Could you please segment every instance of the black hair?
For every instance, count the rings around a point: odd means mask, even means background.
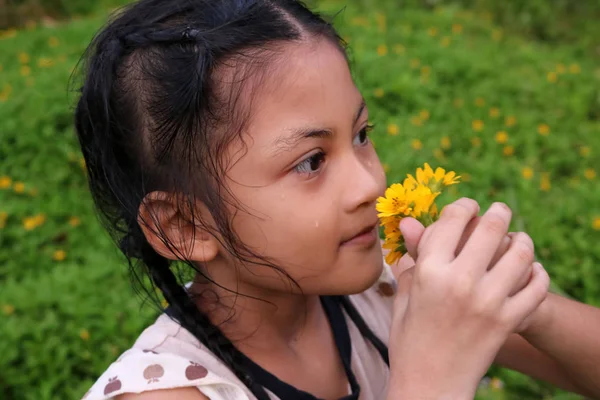
[[[177,314],[181,324],[226,364],[259,399],[267,398],[264,390],[257,385],[239,363],[240,353],[231,342],[195,305],[175,271],[175,264],[191,267],[194,273],[203,272],[182,254],[178,264],[157,253],[147,240],[138,222],[139,208],[146,195],[154,191],[173,193],[194,219],[193,206],[199,200],[205,204],[215,221],[222,246],[238,260],[274,268],[287,276],[282,269],[244,246],[231,228],[231,213],[226,211],[225,204],[240,207],[222,183],[228,167],[221,156],[230,143],[239,137],[250,112],[240,101],[242,89],[248,89],[248,80],[243,79],[244,74],[260,75],[270,60],[277,56],[276,45],[316,38],[329,40],[345,55],[344,43],[330,23],[296,0],[141,0],[120,10],[94,38],[85,53],[80,94],[75,113],[75,126],[85,161],[91,193],[102,222],[127,258],[133,280],[139,285],[147,275]],[[231,65],[235,65],[234,78],[228,86],[219,81],[219,73]],[[203,221],[192,220],[198,223],[209,229]]]

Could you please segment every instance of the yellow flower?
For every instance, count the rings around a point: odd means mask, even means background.
[[[451,146],[451,141],[449,137],[447,136],[443,136],[440,142],[440,144],[441,148],[445,150],[449,149]]]
[[[508,135],[507,132],[503,131],[499,131],[496,135],[496,139],[497,143],[502,144],[503,144],[507,143],[508,139]]]
[[[421,141],[418,139],[413,139],[411,142],[411,147],[416,150],[418,150],[422,149],[423,145]]]
[[[23,76],[29,76],[31,72],[31,67],[30,67],[27,65],[22,65],[20,69],[20,74]]]
[[[479,137],[475,137],[471,138],[472,147],[480,147],[481,145],[481,139]]]
[[[522,170],[522,177],[528,180],[532,178],[534,174],[534,172],[532,168],[528,167],[524,167]]]
[[[78,217],[74,216],[69,219],[69,224],[73,227],[78,227],[76,226],[80,225],[80,219]]]
[[[416,173],[416,180],[409,173],[408,176],[409,182],[416,182],[421,185],[424,185],[430,188],[432,192],[439,192],[443,187],[453,185],[458,183],[460,178],[454,171],[449,171],[447,174],[444,168],[439,167],[434,171],[427,162],[425,163],[423,168],[417,168]]]
[[[418,59],[411,59],[410,62],[410,67],[413,69],[418,68],[420,64],[420,60]]]
[[[13,190],[17,193],[23,193],[25,190],[25,186],[23,182],[15,182],[13,185]]]
[[[569,66],[569,72],[572,74],[579,74],[581,71],[581,69],[579,65],[575,63]]]
[[[81,329],[79,335],[82,340],[86,341],[90,339],[90,334],[88,330],[86,329]]]
[[[402,253],[398,251],[394,251],[390,250],[387,255],[386,254],[385,260],[388,265],[392,265],[396,263],[402,256],[403,255]]]
[[[588,157],[590,154],[590,148],[587,146],[582,146],[579,150],[580,155],[584,157]],[[1,188],[1,184],[0,186]]]
[[[600,230],[600,216],[598,216],[594,218],[592,224],[593,229],[598,230]]]
[[[448,47],[451,43],[451,39],[448,37],[446,36],[441,39],[440,44],[443,47]]]
[[[584,172],[584,174],[585,178],[589,180],[593,180],[596,176],[596,174],[595,170],[591,168],[587,168]]]
[[[412,116],[410,120],[411,124],[415,126],[422,126],[423,122],[421,118],[418,116]]]
[[[428,120],[430,116],[430,114],[428,110],[421,110],[419,114],[420,119],[424,121]]]
[[[45,57],[40,57],[38,60],[38,66],[41,68],[45,68],[50,67],[54,65],[54,61],[52,59]]]
[[[24,218],[23,223],[25,230],[29,231],[34,229],[37,227],[42,225],[45,221],[46,217],[42,214],[38,214],[38,215],[32,217],[28,217]]]
[[[398,44],[393,47],[394,54],[395,53],[400,55],[405,53],[405,48],[402,44]]]
[[[59,45],[59,41],[56,37],[52,36],[50,38],[49,36],[48,43],[49,47],[51,47],[53,48],[58,46]]]
[[[498,378],[495,377],[490,380],[490,387],[494,390],[500,390],[504,387],[504,383]]]
[[[430,27],[427,32],[429,36],[433,37],[437,36],[438,32],[438,29],[435,27]]]
[[[516,117],[512,116],[507,116],[505,120],[505,124],[507,127],[511,127],[515,125],[516,125],[517,122]]]
[[[377,202],[376,209],[377,209],[379,218],[387,218],[392,217],[396,218],[404,215],[408,215],[409,211],[409,205],[407,201],[407,189],[401,184],[395,183],[386,189],[384,197],[379,197]]]
[[[421,69],[421,75],[425,77],[429,76],[431,71],[431,67],[429,66],[423,66]]]
[[[546,124],[542,124],[538,125],[538,133],[543,136],[547,136],[550,132],[550,127]]]
[[[485,104],[485,100],[483,98],[479,97],[475,100],[475,105],[478,107],[483,107]]]
[[[6,176],[2,176],[1,178],[0,176],[0,189],[5,189],[11,187],[12,183],[12,181],[10,177]]]
[[[15,308],[13,305],[9,304],[4,304],[2,307],[3,313],[8,316],[13,314],[15,310]]]
[[[392,123],[390,124],[388,124],[387,131],[387,132],[390,136],[394,136],[398,135],[399,131],[399,129],[397,125]]]
[[[566,72],[566,68],[564,64],[560,63],[556,65],[556,72],[559,74],[564,74]]]
[[[495,107],[493,107],[489,110],[489,114],[491,118],[495,118],[499,117],[500,113],[500,112],[499,108]]]
[[[549,191],[551,187],[551,185],[550,178],[548,173],[542,173],[541,178],[540,185],[540,189],[543,191]]]
[[[475,131],[482,131],[484,127],[484,122],[481,120],[474,120],[472,123],[472,129]]]
[[[2,211],[1,213],[0,211],[0,229],[4,228],[6,225],[6,223],[8,216],[7,212]]]
[[[509,145],[508,145],[503,148],[503,154],[506,156],[510,156],[514,154],[514,147]]]
[[[556,72],[552,71],[551,71],[547,73],[547,80],[552,83],[553,83],[557,82],[558,76]]]
[[[453,101],[453,104],[455,108],[461,108],[464,104],[464,100],[459,98],[455,98]]]
[[[388,49],[387,45],[383,44],[382,44],[377,47],[377,54],[380,56],[384,56],[388,54]]]
[[[66,252],[63,250],[56,250],[53,254],[52,258],[53,258],[54,261],[63,261],[66,257]]]
[[[29,63],[30,59],[30,57],[27,53],[21,52],[18,55],[19,62],[22,64],[26,64]]]
[[[384,96],[384,90],[381,88],[376,88],[374,91],[374,95],[376,98],[380,98]]]
[[[5,39],[14,38],[15,37],[17,33],[16,29],[9,29],[5,31],[0,31],[0,41],[1,39]]]
[[[452,33],[456,34],[460,34],[462,32],[463,28],[461,24],[456,24],[456,23],[452,25]]]

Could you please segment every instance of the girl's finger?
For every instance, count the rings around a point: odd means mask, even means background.
[[[504,203],[494,203],[486,212],[482,217],[474,231],[465,244],[457,259],[461,268],[468,270],[475,276],[482,276],[487,270],[499,247],[507,233],[508,228],[512,214],[511,210]]]
[[[467,225],[478,213],[480,208],[476,201],[468,198],[462,198],[444,207],[442,211],[440,217],[434,224],[429,227],[431,231],[426,232],[419,247],[420,257],[423,257],[429,254],[435,254],[435,258],[443,262],[449,262],[454,260],[457,247]]]
[[[513,296],[507,299],[506,304],[506,311],[511,318],[514,318],[518,321],[522,321],[537,309],[547,296],[550,284],[550,279],[546,271],[540,263],[535,261],[531,278],[527,286]]]
[[[413,218],[403,218],[400,223],[400,228],[403,238],[404,236],[407,251],[413,259],[417,259],[418,255],[418,249],[419,243],[425,231],[425,228],[420,222]]]
[[[515,287],[522,281],[525,276],[530,274],[531,269],[530,267],[534,261],[534,247],[533,242],[527,234],[521,232],[513,236],[508,250],[484,277],[484,284],[488,286],[490,291],[494,291],[498,296],[498,298],[505,298],[515,293]]]

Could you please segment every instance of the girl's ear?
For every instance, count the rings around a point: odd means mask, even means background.
[[[140,206],[138,213],[138,222],[149,244],[162,256],[171,260],[178,260],[184,258],[198,262],[207,262],[213,260],[219,252],[219,242],[209,231],[214,224],[210,214],[204,204],[199,204],[193,213],[194,219],[182,214],[181,209],[178,205],[176,196],[163,192],[152,192],[145,197]]]

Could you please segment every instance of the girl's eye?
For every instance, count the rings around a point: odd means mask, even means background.
[[[361,146],[362,146],[366,145],[369,141],[368,133],[374,128],[374,126],[370,124],[366,126],[355,136],[354,141],[354,145]]]
[[[325,153],[321,152],[318,152],[307,158],[294,167],[295,171],[301,174],[311,174],[319,171],[320,168],[325,159]]]

